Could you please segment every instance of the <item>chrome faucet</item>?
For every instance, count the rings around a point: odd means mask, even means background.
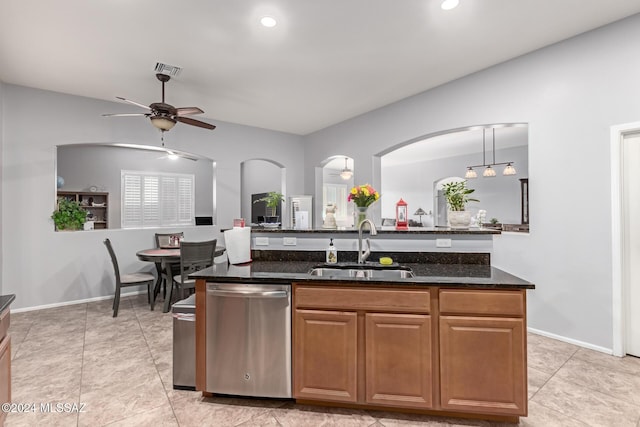
[[[363,242],[363,230],[364,224],[368,223],[370,227],[370,236],[374,236],[377,235],[377,230],[373,222],[369,219],[365,219],[359,224],[358,229],[358,263],[363,264],[369,256],[371,252],[370,249],[370,242],[368,237],[366,240],[366,248],[364,251],[362,250]]]

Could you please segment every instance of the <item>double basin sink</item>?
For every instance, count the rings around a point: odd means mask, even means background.
[[[337,266],[324,266],[312,268],[309,273],[311,276],[343,278],[358,278],[381,279],[396,279],[411,278],[415,277],[414,273],[407,267],[398,266],[396,267],[387,267],[377,264],[344,264]]]

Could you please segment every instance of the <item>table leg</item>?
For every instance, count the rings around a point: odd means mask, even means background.
[[[163,311],[165,313],[169,312],[171,305],[172,298],[173,292],[173,266],[177,264],[176,262],[170,262],[164,261],[164,267],[163,271],[165,272],[164,278],[165,284],[165,289],[166,293]]]
[[[165,313],[169,312],[170,307],[172,298],[173,288],[173,278],[166,278],[169,279],[169,280],[167,296],[165,298],[163,313]]]
[[[152,312],[154,309],[155,301],[159,293],[163,278],[162,277],[162,264],[159,262],[155,263],[155,264],[157,272],[157,279],[153,291],[151,295],[151,301],[150,306]]]

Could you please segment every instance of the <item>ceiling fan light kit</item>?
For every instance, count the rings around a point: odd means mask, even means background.
[[[166,131],[171,130],[175,125],[176,123],[177,122],[169,117],[157,116],[151,116],[150,119],[153,125],[157,128],[162,131]]]
[[[347,165],[348,160],[346,156],[345,158],[345,165],[344,169],[342,169],[340,173],[340,177],[344,180],[349,180],[353,176],[353,172],[352,170],[348,168],[348,163]]]
[[[486,129],[483,129],[483,161],[482,165],[478,165],[468,166],[465,175],[465,179],[473,179],[478,177],[477,172],[472,168],[484,167],[483,177],[496,177],[496,170],[491,166],[502,165],[506,165],[503,171],[503,175],[508,176],[516,175],[517,171],[513,165],[514,162],[500,162],[496,163],[495,158],[495,128],[492,128],[492,149],[493,163],[486,163],[485,155],[486,151],[485,147],[486,143]]]
[[[162,84],[162,102],[153,103],[148,106],[142,104],[122,97],[116,97],[116,98],[133,105],[149,110],[149,112],[143,113],[104,114],[102,116],[142,116],[149,117],[153,125],[162,132],[170,131],[178,121],[179,122],[189,125],[211,130],[217,127],[205,122],[184,116],[204,113],[203,110],[197,107],[183,107],[177,108],[170,104],[165,103],[165,84],[171,79],[171,75],[157,73],[156,77]],[[158,63],[155,68],[158,69]]]

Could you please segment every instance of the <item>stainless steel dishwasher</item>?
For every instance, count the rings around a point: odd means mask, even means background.
[[[235,395],[286,398],[292,396],[291,352],[291,286],[284,284],[233,284],[207,283],[206,302],[206,391],[214,393]]]

